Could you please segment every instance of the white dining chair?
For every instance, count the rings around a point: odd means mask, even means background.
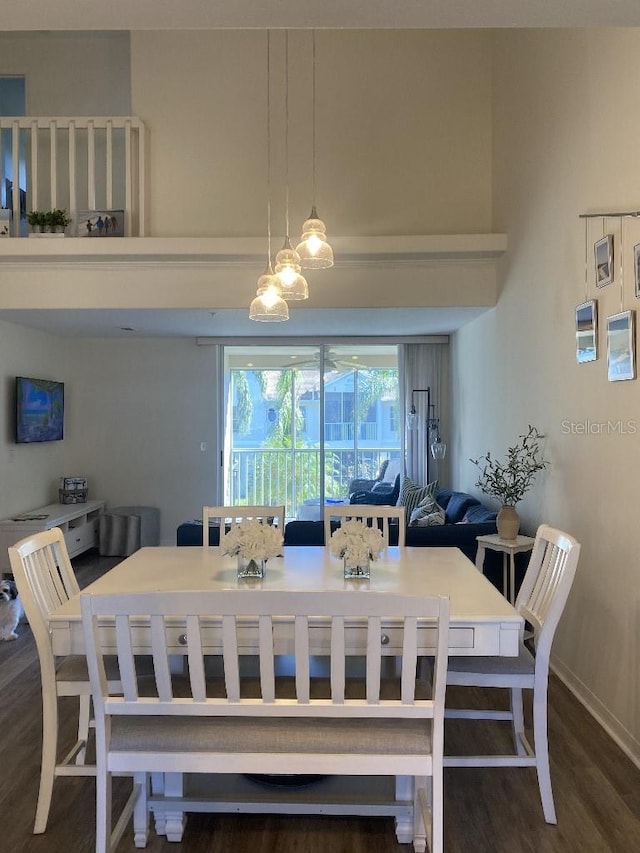
[[[389,539],[390,519],[396,519],[398,527],[398,544],[401,548],[405,545],[406,533],[406,519],[404,506],[395,506],[356,504],[345,504],[325,508],[324,523],[324,537],[325,545],[329,543],[332,531],[331,521],[337,519],[340,525],[349,520],[358,520],[370,526],[377,526],[381,531],[385,548],[389,547]]]
[[[86,750],[91,720],[91,693],[86,658],[81,654],[55,659],[52,651],[48,619],[53,611],[80,591],[68,554],[63,534],[59,528],[54,528],[23,539],[8,549],[11,568],[35,642],[39,658],[41,678],[43,726],[42,733],[42,754],[39,791],[33,833],[38,834],[46,831],[55,778],[63,776],[95,776],[95,765],[86,765]],[[58,761],[58,699],[60,697],[77,696],[79,701],[77,742],[62,760]],[[120,686],[117,664],[114,658],[105,658],[110,689],[117,690]]]
[[[530,561],[515,604],[516,609],[532,627],[535,655],[530,652],[524,641],[524,629],[521,638],[518,657],[449,657],[447,684],[457,686],[507,688],[510,692],[510,710],[445,709],[445,718],[511,720],[515,754],[479,756],[445,756],[444,763],[447,767],[535,766],[545,820],[554,825],[557,821],[551,783],[547,723],[547,701],[550,652],[556,628],[565,606],[574,579],[581,545],[570,535],[547,525],[541,525],[538,529]],[[525,734],[522,689],[531,689],[533,693],[533,745]]]
[[[432,853],[443,852],[443,784],[442,761],[449,609],[448,597],[404,596],[379,592],[240,590],[219,590],[81,595],[82,619],[95,707],[97,763],[96,852],[101,853],[114,849],[132,813],[135,845],[143,846],[147,843],[149,811],[177,810],[181,804],[173,798],[149,795],[150,772],[228,774],[314,774],[409,777],[403,800],[409,808],[406,825],[416,851],[424,851],[427,839]],[[138,690],[132,637],[142,622],[150,622],[156,683],[152,696]],[[106,637],[97,624],[103,618],[115,619],[114,636],[123,683],[123,696],[114,696],[109,689],[103,664]],[[295,671],[293,677],[279,677],[274,624],[291,620]],[[134,790],[112,832],[111,777],[114,772],[134,774]],[[313,678],[311,647],[321,619],[331,653],[329,678]],[[223,675],[216,683],[207,678],[205,662],[211,620],[221,625],[217,640],[222,646]],[[429,621],[436,656],[432,672],[422,680],[417,650],[421,621]],[[238,653],[253,624],[260,658],[256,676],[243,678]],[[366,641],[367,663],[362,679],[353,680],[347,675],[354,634]],[[178,680],[171,667],[177,633],[184,634],[184,652],[189,661],[187,679]],[[394,654],[401,663],[387,678],[385,663],[389,649],[380,641],[381,629],[388,621],[394,625]],[[197,795],[189,795],[185,810],[198,810]]]
[[[285,505],[267,506],[260,506],[248,505],[246,506],[203,506],[203,547],[209,547],[209,527],[212,522],[219,527],[221,544],[225,529],[229,529],[247,519],[258,519],[264,522],[276,524],[280,532],[284,535]]]

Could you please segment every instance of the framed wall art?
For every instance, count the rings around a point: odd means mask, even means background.
[[[607,318],[607,369],[609,381],[617,381],[635,379],[635,344],[634,311],[628,310]]]
[[[576,311],[576,361],[580,364],[595,361],[597,358],[597,305],[596,300],[591,300],[577,306]]]
[[[635,288],[635,293],[636,297],[640,298],[640,244],[636,244],[634,247],[634,266]]]
[[[613,281],[613,235],[606,235],[594,244],[595,259],[596,286],[601,287],[608,285]]]

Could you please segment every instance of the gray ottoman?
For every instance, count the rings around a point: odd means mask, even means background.
[[[107,509],[100,517],[99,526],[99,552],[101,556],[128,556],[142,547],[149,546],[158,546],[160,537],[159,508],[140,506],[124,506]]]

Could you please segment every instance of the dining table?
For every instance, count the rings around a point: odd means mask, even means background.
[[[458,548],[388,547],[372,562],[369,579],[346,580],[342,561],[323,546],[284,546],[282,556],[268,559],[263,579],[237,580],[237,558],[223,553],[219,547],[160,546],[141,548],[81,591],[86,594],[246,588],[248,596],[254,588],[278,590],[341,590],[356,595],[368,590],[420,596],[446,595],[450,601],[449,655],[517,656],[525,623],[519,613]],[[262,785],[252,780],[209,779],[210,785],[204,797],[200,789],[203,779],[184,780],[180,774],[167,774],[153,784],[175,800],[175,810],[155,813],[156,831],[171,841],[181,841],[187,812],[200,811],[306,814],[328,813],[395,816],[397,840],[402,843],[411,838],[412,826],[411,780],[405,777],[391,778],[385,791],[366,787],[381,781],[361,779],[355,801],[338,788],[343,780],[323,779],[312,785]],[[48,618],[54,655],[84,654],[84,646],[79,594],[56,609]],[[208,654],[219,655],[221,625],[213,618],[201,624],[203,650]],[[274,626],[274,642],[281,655],[293,653],[293,624],[283,618]],[[310,652],[321,657],[329,654],[329,632],[320,620],[310,628]],[[177,618],[168,628],[170,650],[178,663],[185,651],[184,624]],[[381,626],[383,653],[392,657],[402,652],[392,621]],[[151,653],[150,629],[141,618],[132,638],[135,653]],[[426,657],[433,653],[434,627],[426,622],[419,626],[418,653]],[[257,630],[248,624],[237,641],[240,655],[257,653]],[[354,656],[365,652],[365,634],[355,624],[345,626],[350,635],[347,644]],[[103,632],[115,630],[107,618],[99,627]]]

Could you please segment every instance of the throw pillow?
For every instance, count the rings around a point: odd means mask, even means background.
[[[405,477],[402,483],[398,501],[398,505],[405,507],[406,517],[410,519],[413,512],[420,503],[428,499],[434,499],[437,488],[437,480],[425,486],[420,486],[408,477]]]
[[[427,499],[418,505],[411,514],[409,522],[409,526],[424,526],[443,525],[445,522],[445,510],[440,507],[434,499]]]

